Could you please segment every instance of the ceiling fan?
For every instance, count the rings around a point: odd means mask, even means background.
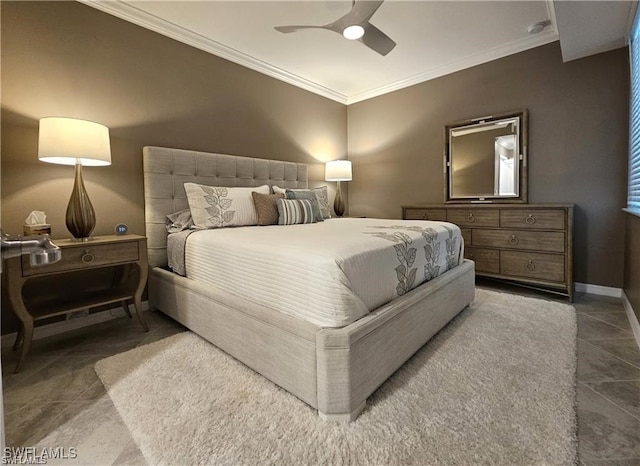
[[[290,33],[305,29],[326,29],[342,35],[346,38],[352,40],[358,40],[368,47],[385,57],[397,44],[383,32],[373,25],[369,21],[382,4],[384,0],[371,1],[367,0],[353,0],[352,5],[352,9],[345,15],[333,22],[328,24],[319,26],[311,25],[285,26],[278,26],[274,28],[281,33]]]

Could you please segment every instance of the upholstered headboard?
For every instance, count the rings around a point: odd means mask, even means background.
[[[166,215],[188,208],[188,204],[183,184],[190,181],[211,186],[244,187],[267,185],[275,185],[286,188],[308,188],[308,168],[305,164],[176,149],[148,146],[143,148],[143,160],[146,234],[148,238],[148,247],[149,265],[153,267],[167,265],[166,239],[167,235],[166,226]]]

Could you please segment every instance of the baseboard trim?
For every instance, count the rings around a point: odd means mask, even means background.
[[[622,302],[631,326],[636,342],[640,349],[640,323],[626,294],[623,291],[622,296]]]
[[[578,292],[584,292],[584,293],[611,297],[620,298],[622,297],[623,292],[621,288],[617,288],[604,286],[585,283],[581,283],[575,282],[575,291]]]
[[[82,328],[120,318],[125,316],[124,310],[120,307],[109,309],[86,316],[35,327],[34,332],[33,340],[36,340],[64,333],[70,331]],[[0,347],[4,349],[10,347],[14,344],[18,332],[13,333],[2,335],[1,340]],[[149,305],[148,301],[142,301],[142,311],[149,311]]]

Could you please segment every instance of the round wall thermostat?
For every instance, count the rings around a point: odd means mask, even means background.
[[[122,223],[121,223],[115,226],[115,233],[118,235],[123,235],[127,234],[128,230],[128,226],[126,224]]]

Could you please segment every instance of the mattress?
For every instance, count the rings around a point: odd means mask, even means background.
[[[320,326],[337,328],[348,325],[384,304],[456,266],[463,261],[463,242],[460,230],[456,225],[444,222],[387,220],[383,219],[337,218],[314,224],[226,228],[196,231],[188,236],[185,247],[185,269],[187,277],[221,289],[262,305],[305,320]]]

